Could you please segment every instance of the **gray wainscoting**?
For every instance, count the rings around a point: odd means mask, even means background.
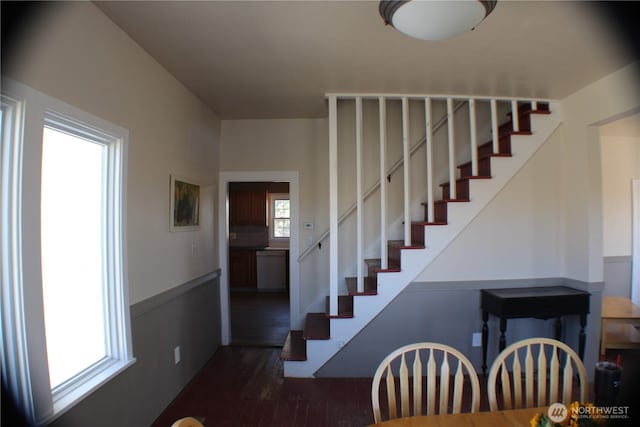
[[[587,347],[585,353],[585,365],[591,377],[598,358],[601,310],[602,283],[589,283],[561,278],[538,279],[458,282],[432,282],[412,283],[337,354],[315,373],[317,377],[371,377],[384,357],[398,347],[415,342],[428,341],[444,343],[460,350],[470,359],[477,371],[481,373],[482,355],[481,347],[472,347],[472,334],[482,330],[482,320],[480,306],[480,290],[490,288],[528,287],[562,285],[591,292],[590,309],[587,324]],[[513,319],[508,321],[506,336],[508,344],[518,340],[536,336],[554,337],[554,320]],[[577,351],[578,347],[579,321],[578,316],[563,317],[563,340]],[[488,367],[498,354],[499,320],[490,315],[487,363]]]
[[[51,424],[56,427],[107,427],[120,426],[141,427],[150,425],[210,358],[220,345],[219,271],[206,275],[136,304],[131,307],[132,340],[136,363],[79,403]],[[180,345],[181,363],[174,364],[174,349]]]
[[[604,291],[604,295],[609,296],[620,296],[630,298],[631,294],[632,259],[632,256],[612,256],[610,257],[604,257],[604,273],[603,271],[605,286]]]

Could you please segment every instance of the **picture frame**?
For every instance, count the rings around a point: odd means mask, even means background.
[[[171,174],[170,179],[170,217],[169,222],[171,231],[184,231],[197,230],[200,228],[199,219],[200,191],[200,185],[186,179]]]

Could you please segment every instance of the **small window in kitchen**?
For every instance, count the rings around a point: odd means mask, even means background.
[[[288,194],[274,194],[269,195],[270,205],[270,238],[274,240],[288,240],[290,236],[290,202]]]

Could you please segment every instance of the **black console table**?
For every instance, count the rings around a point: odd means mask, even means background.
[[[482,331],[482,340],[483,362],[482,367],[483,375],[486,375],[487,366],[486,362],[488,338],[488,329],[487,322],[490,314],[500,317],[500,328],[499,351],[505,350],[506,344],[505,334],[507,326],[507,319],[514,318],[528,318],[545,319],[556,318],[555,327],[555,339],[561,339],[561,317],[567,315],[580,315],[579,356],[583,359],[586,340],[585,330],[590,301],[590,293],[580,290],[563,286],[554,286],[550,287],[537,287],[519,288],[487,289],[481,290],[481,304],[483,324]]]

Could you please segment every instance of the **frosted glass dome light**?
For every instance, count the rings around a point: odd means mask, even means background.
[[[412,37],[424,40],[441,40],[453,37],[473,29],[489,15],[496,6],[497,0],[451,0],[447,1],[433,0],[400,0],[398,1],[380,1],[379,12],[385,23],[391,25],[400,32]]]

